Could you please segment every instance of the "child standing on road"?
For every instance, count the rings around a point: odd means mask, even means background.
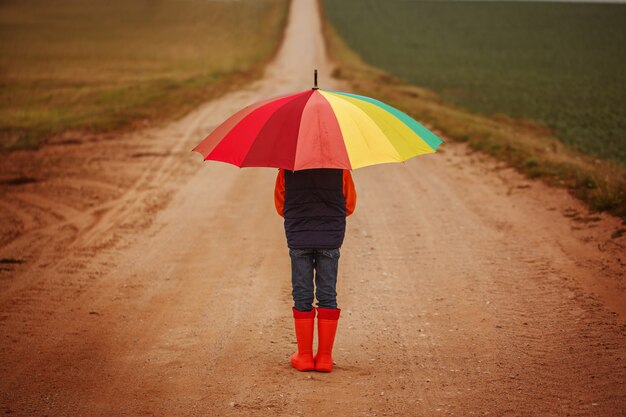
[[[284,224],[291,261],[292,279],[292,293],[294,302],[293,313],[298,350],[291,358],[291,365],[299,371],[314,371],[331,372],[333,367],[332,352],[340,311],[337,307],[336,294],[336,286],[340,248],[344,240],[346,225],[346,217],[353,213],[356,203],[356,194],[350,171],[340,169],[313,169],[294,171],[280,169],[277,177],[275,191],[275,203],[278,214],[284,217]],[[316,310],[318,321],[318,351],[314,358],[312,348]],[[317,310],[313,307],[314,297],[318,302]]]

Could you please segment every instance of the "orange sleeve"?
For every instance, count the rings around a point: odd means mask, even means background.
[[[284,217],[284,210],[285,188],[285,184],[284,173],[283,169],[279,169],[279,172],[277,176],[274,194],[274,200],[276,209],[278,214],[282,217]]]
[[[347,216],[351,215],[354,211],[356,206],[356,193],[354,185],[350,171],[344,169],[343,174],[343,191],[345,199],[346,205],[346,214]]]

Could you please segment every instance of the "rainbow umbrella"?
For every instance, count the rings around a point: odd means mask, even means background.
[[[404,113],[375,99],[348,93],[319,90],[315,75],[315,88],[300,93],[282,96],[255,103],[239,111],[220,125],[193,149],[203,155],[204,160],[216,160],[242,167],[271,167],[298,170],[318,168],[340,168],[349,170],[376,164],[405,161],[418,155],[434,153],[443,141],[416,121]]]

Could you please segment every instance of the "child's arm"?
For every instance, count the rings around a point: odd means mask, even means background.
[[[347,216],[351,215],[354,211],[356,206],[356,193],[352,177],[349,170],[343,170],[343,191],[346,204],[346,214]]]
[[[277,176],[274,194],[275,206],[278,214],[282,217],[284,217],[284,208],[285,190],[285,186],[284,173],[283,169],[279,169],[279,172]]]

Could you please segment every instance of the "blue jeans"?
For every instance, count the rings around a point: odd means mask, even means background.
[[[336,287],[338,267],[340,252],[339,248],[333,249],[313,249],[289,249],[289,254],[291,258],[292,280],[292,294],[294,302],[294,307],[299,311],[311,311],[314,300],[314,295],[317,299],[318,307],[327,308],[337,308],[336,296]],[[315,284],[315,295],[314,292],[314,282]]]

